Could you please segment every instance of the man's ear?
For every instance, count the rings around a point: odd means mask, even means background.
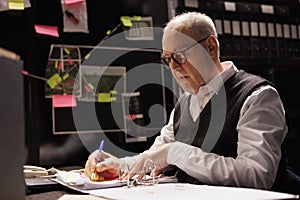
[[[212,35],[207,39],[207,43],[208,53],[213,57],[219,56],[218,55],[218,43],[217,39],[213,36]]]

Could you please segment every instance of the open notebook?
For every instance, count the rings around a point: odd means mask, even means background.
[[[81,172],[67,171],[62,171],[58,170],[57,173],[57,178],[53,180],[61,184],[70,188],[81,192],[85,192],[88,190],[107,188],[119,187],[124,186],[129,186],[129,184],[134,187],[134,183],[130,182],[131,183],[126,180],[119,181],[117,178],[115,179],[100,181],[92,181]],[[159,183],[174,183],[178,182],[178,179],[174,176],[162,176],[154,178],[150,176],[145,176],[142,180],[138,180],[137,184],[150,184],[148,185]],[[137,179],[132,179],[135,180]]]

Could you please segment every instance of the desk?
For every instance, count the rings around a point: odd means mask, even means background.
[[[70,190],[67,188],[61,188],[63,189],[50,191],[51,190],[45,191],[41,191],[26,195],[25,198],[25,200],[42,200],[40,199],[47,200],[57,200],[65,195],[78,195],[78,197],[76,198],[68,198],[73,200],[77,199],[96,200],[106,200],[106,199],[99,197],[95,197],[91,195],[85,194],[71,190]]]
[[[109,200],[101,197],[97,197],[90,195],[78,192],[62,186],[61,188],[53,190],[43,191],[42,190],[38,193],[27,194],[25,200],[59,200],[57,199],[64,200]],[[228,188],[229,190],[225,194],[223,190],[224,197],[222,193],[218,194],[213,194],[209,193],[212,198],[208,198],[207,193],[208,195],[211,186],[197,186],[196,191],[189,193],[190,197],[194,197],[203,195],[203,199],[244,199],[244,198],[249,197],[248,199],[251,199],[249,194],[256,194],[255,190],[251,191],[250,192],[246,190],[242,192],[235,193],[233,188]],[[162,195],[162,199],[179,199],[175,197],[180,197],[181,200],[182,195],[176,196],[177,195],[173,193],[165,190]],[[126,196],[127,199],[141,199],[138,194],[136,195],[131,194]],[[111,192],[115,193],[121,193],[117,187]],[[277,196],[278,198],[271,198],[273,200],[284,199],[288,199]],[[154,195],[149,193],[149,196],[142,196],[146,199],[150,199],[151,195]],[[287,198],[290,200],[299,200],[299,198]],[[226,188],[220,187],[222,188],[227,190]],[[270,199],[270,197],[264,199]],[[257,198],[251,198],[254,199],[259,199]],[[220,189],[219,192],[222,192]],[[163,194],[169,195],[167,196]]]
[[[65,194],[67,194],[67,192],[60,190],[56,190],[58,191],[51,191],[38,193],[30,194],[25,196],[25,200],[39,200],[43,199],[48,200],[56,200],[63,196]]]
[[[198,185],[181,183],[161,183],[150,186],[141,186],[131,188],[117,187],[107,189],[89,190],[89,196],[84,190],[84,193],[75,190],[61,184],[52,184],[48,187],[34,188],[30,191],[27,191],[26,200],[38,200],[42,199],[51,200],[79,200],[83,199],[88,200],[96,200],[119,199],[121,198],[131,200],[149,199],[150,200],[159,198],[160,199],[184,199],[185,197],[190,195],[195,196],[200,196],[206,199],[221,199],[225,200],[228,199],[232,200],[234,199],[238,200],[242,199],[246,196],[250,199],[254,200],[261,199],[275,200],[276,199],[300,199],[296,195],[292,195],[267,191],[248,188],[229,187],[221,186]],[[80,165],[79,166],[64,167],[63,170],[81,169]],[[108,198],[102,198],[98,196],[103,196]]]
[[[84,194],[74,190],[72,190],[62,185],[58,184],[50,186],[49,187],[29,189],[27,187],[26,197],[25,195],[25,200],[39,200],[43,199],[48,200],[56,200],[66,194]],[[65,170],[82,169],[82,167],[80,166],[68,166],[66,167],[61,167],[58,169]]]
[[[39,200],[43,199],[48,200],[56,200],[66,194],[83,194],[60,185],[59,185],[52,188],[42,189],[33,190],[27,193],[25,197],[25,200]]]

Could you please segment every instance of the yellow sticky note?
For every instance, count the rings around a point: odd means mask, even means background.
[[[24,5],[24,1],[22,0],[9,0],[8,3],[8,8],[11,9],[20,10],[24,10],[25,6]]]
[[[122,16],[121,18],[121,22],[122,22],[124,26],[131,27],[132,25],[132,23],[129,16]]]
[[[64,50],[66,53],[67,54],[68,54],[69,56],[70,52],[65,46]]]
[[[135,21],[139,21],[143,18],[140,16],[133,16],[133,18]]]
[[[94,88],[94,87],[91,83],[87,83],[88,87],[93,90]]]
[[[111,94],[109,93],[98,93],[98,102],[111,102]]]
[[[111,101],[116,101],[117,99],[117,97],[111,97]]]
[[[69,73],[67,73],[63,75],[63,80],[65,80],[69,77]]]
[[[58,67],[58,60],[56,60],[55,63],[54,67],[55,67],[56,70]]]
[[[62,82],[62,79],[58,73],[55,73],[54,75],[50,77],[47,81],[47,84],[51,87],[49,88],[54,89],[56,85],[57,85]]]
[[[85,60],[89,58],[91,54],[90,53],[88,54],[84,57]]]
[[[111,34],[111,30],[107,30],[109,31],[106,31],[106,35],[110,35]]]
[[[110,93],[112,94],[116,94],[119,93],[115,90],[110,90]]]

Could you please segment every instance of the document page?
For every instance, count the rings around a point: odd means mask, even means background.
[[[114,188],[102,190],[93,190],[89,192],[90,194],[102,197],[111,199],[126,200],[138,200],[169,199],[182,200],[188,197],[198,197],[201,199],[218,199],[239,200],[243,199],[252,200],[259,200],[263,199],[266,200],[283,199],[294,198],[298,195],[293,195],[289,194],[274,192],[263,190],[240,188],[229,187],[213,186],[201,185],[178,183],[167,183],[163,184],[157,184],[150,186],[141,186],[129,188],[122,187],[118,188]]]

